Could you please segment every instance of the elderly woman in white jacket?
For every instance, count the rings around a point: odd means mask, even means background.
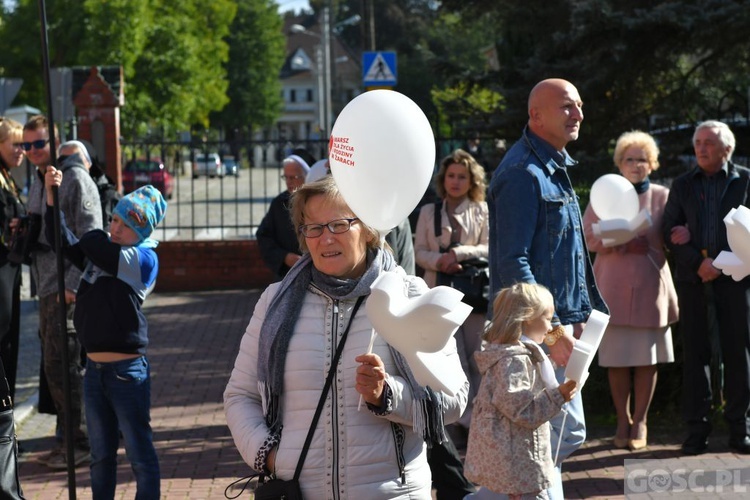
[[[351,325],[336,372],[301,471],[300,484],[305,499],[352,498],[366,499],[431,498],[431,476],[426,457],[426,441],[444,439],[443,423],[457,420],[466,405],[468,381],[453,398],[418,385],[403,357],[377,335],[372,351],[368,353],[372,327],[363,307],[352,317],[356,301],[369,295],[371,282],[383,271],[394,271],[403,277],[404,293],[414,297],[429,290],[421,279],[407,275],[395,263],[390,252],[379,248],[378,233],[360,221],[346,204],[331,176],[300,188],[292,197],[292,219],[299,232],[303,256],[280,283],[270,285],[260,298],[242,340],[234,368],[224,394],[226,418],[235,443],[244,460],[256,471],[287,480],[292,478],[341,335]],[[448,362],[458,362],[453,341],[445,349]],[[358,408],[360,395],[366,404]]]
[[[455,274],[462,269],[461,262],[473,258],[488,258],[489,218],[485,194],[486,187],[484,168],[468,153],[460,148],[442,160],[435,181],[436,192],[441,199],[440,211],[436,215],[436,204],[427,204],[421,208],[416,228],[415,247],[416,263],[425,270],[424,278],[428,286],[433,287],[438,284],[437,273]],[[484,327],[485,311],[473,311],[455,335],[462,364],[470,382],[469,406],[458,423],[467,430],[471,419],[472,400],[477,392],[482,379],[472,353],[481,349],[481,334]],[[434,219],[439,216],[440,235],[436,235]]]

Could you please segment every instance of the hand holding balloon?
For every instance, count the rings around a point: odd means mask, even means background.
[[[377,406],[381,405],[386,376],[384,364],[378,354],[368,353],[356,357],[354,361],[361,363],[357,370],[355,389],[361,394],[365,402],[372,405]]]
[[[643,255],[647,254],[649,249],[649,244],[647,239],[645,236],[641,236],[635,238],[622,246],[625,253],[629,253]]]

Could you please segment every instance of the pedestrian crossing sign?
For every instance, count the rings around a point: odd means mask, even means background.
[[[382,51],[378,52],[364,52],[362,57],[363,79],[363,86],[367,87],[374,86],[395,86],[397,82],[397,75],[396,52],[388,51]]]

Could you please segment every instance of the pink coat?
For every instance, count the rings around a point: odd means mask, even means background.
[[[610,324],[614,325],[647,328],[664,327],[677,321],[678,315],[677,298],[670,270],[665,255],[663,238],[661,232],[662,218],[669,190],[662,186],[651,184],[647,191],[639,195],[640,210],[645,208],[650,212],[653,225],[644,233],[649,243],[649,252],[645,255],[625,252],[625,245],[608,248],[604,247],[601,240],[594,235],[591,225],[599,221],[590,204],[586,210],[584,216],[584,227],[586,240],[589,250],[596,253],[594,264],[594,274],[602,296],[610,309]]]

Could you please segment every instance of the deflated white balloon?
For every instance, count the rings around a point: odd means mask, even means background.
[[[466,380],[458,356],[450,355],[456,350],[447,345],[455,342],[452,338],[455,332],[471,312],[472,308],[461,301],[463,294],[455,289],[444,286],[438,286],[417,297],[412,298],[406,297],[402,278],[394,272],[384,272],[371,284],[371,294],[366,303],[366,312],[376,332],[405,357],[418,383],[446,393],[450,396],[454,396]]]
[[[333,127],[329,145],[329,156],[331,171],[346,202],[357,217],[383,234],[403,221],[415,208],[424,194],[433,174],[435,159],[435,141],[430,124],[423,112],[412,100],[400,93],[388,90],[375,90],[361,94],[348,103],[339,115]]]
[[[595,181],[591,188],[590,197],[590,201],[592,208],[598,217],[603,220],[614,219],[622,219],[629,220],[635,218],[639,211],[639,203],[638,196],[633,185],[626,179],[622,176],[617,174],[606,174]]]

